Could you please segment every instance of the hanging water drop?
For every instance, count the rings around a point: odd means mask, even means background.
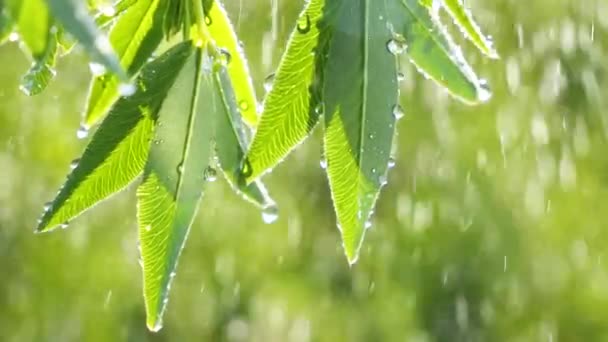
[[[182,162],[181,162],[178,164],[176,169],[178,174],[182,174],[184,170],[184,167]]]
[[[398,104],[394,106],[393,109],[392,113],[395,119],[395,120],[399,120],[403,118],[405,115],[403,108],[399,105]]]
[[[216,169],[210,166],[206,168],[204,172],[204,180],[208,182],[213,182],[217,180],[217,173]]]
[[[320,167],[323,169],[327,169],[328,164],[327,161],[326,157],[324,156],[323,155],[320,161]]]
[[[477,93],[477,97],[480,102],[486,102],[492,97],[492,93],[490,88],[486,80],[481,78],[478,82]]]
[[[76,133],[78,139],[84,139],[88,136],[89,132],[88,128],[84,125],[80,125]]]
[[[45,212],[49,211],[52,205],[52,202],[46,202],[43,207],[44,212]]]
[[[67,222],[65,222],[61,224],[58,226],[62,229],[67,229],[69,225],[69,223]]]
[[[205,16],[205,24],[208,26],[212,24],[213,22],[211,17],[209,16]]]
[[[265,223],[268,224],[274,223],[278,218],[279,214],[278,208],[275,204],[271,204],[262,209],[262,218]]]
[[[395,167],[396,163],[396,161],[394,157],[390,157],[388,163],[388,168],[391,169]]]
[[[232,57],[230,53],[227,49],[221,48],[219,49],[220,53],[220,59],[219,61],[222,66],[226,66],[230,64]]]
[[[372,228],[372,224],[371,220],[367,220],[364,224],[365,229],[369,229]]]
[[[126,97],[132,96],[136,92],[137,88],[136,86],[130,83],[121,83],[119,86],[119,92],[121,96]]]
[[[387,43],[387,45],[388,51],[394,55],[399,55],[404,53],[407,49],[407,45],[404,38],[400,36],[395,36],[394,38],[390,39]]]
[[[78,166],[80,162],[80,158],[75,158],[77,159],[72,160],[70,164],[70,169],[73,170]]]
[[[89,68],[93,76],[98,77],[103,75],[106,74],[107,71],[104,65],[95,62],[91,62],[90,64],[89,62]]]
[[[397,75],[397,79],[399,82],[403,82],[405,79],[405,74],[402,72],[398,72]]]
[[[264,83],[264,88],[266,92],[270,92],[272,89],[275,78],[275,73],[272,73],[265,78]]]

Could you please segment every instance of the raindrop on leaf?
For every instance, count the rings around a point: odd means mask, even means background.
[[[278,208],[275,204],[271,204],[262,209],[262,218],[265,223],[268,224],[274,223],[278,218],[279,214]]]

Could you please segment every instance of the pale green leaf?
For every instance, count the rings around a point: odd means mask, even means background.
[[[396,57],[388,51],[386,44],[391,39],[385,1],[371,0],[343,2],[338,12],[325,70],[323,93],[325,108],[325,152],[329,182],[346,255],[350,263],[355,262],[378,195],[386,180],[395,123],[394,109],[398,102],[398,93]]]
[[[219,48],[228,56],[229,62],[227,66],[240,112],[245,122],[254,127],[258,124],[257,101],[249,70],[248,64],[232,25],[226,12],[219,1],[209,1],[210,4],[205,8],[206,20],[211,36]]]
[[[242,194],[243,197],[261,208],[267,208],[273,206],[274,202],[269,197],[266,189],[259,180],[247,185],[241,177],[242,162],[249,142],[247,128],[242,121],[234,90],[233,90],[229,72],[224,68],[216,72],[215,79],[221,110],[216,119],[216,130],[215,134],[217,155],[219,163],[227,180],[236,192]]]
[[[459,47],[455,45],[446,30],[432,15],[428,8],[417,0],[391,0],[388,5],[395,8],[389,11],[395,32],[393,39],[394,44],[401,45],[412,63],[423,73],[445,88],[454,96],[462,101],[469,103],[476,103],[488,100],[491,95],[483,80],[480,80],[465,59]],[[398,1],[401,5],[397,5],[393,2]]]
[[[463,33],[478,49],[490,58],[498,58],[499,56],[492,43],[482,32],[480,27],[474,20],[469,10],[465,8],[462,0],[443,0],[443,6],[452,17]]]
[[[280,63],[271,89],[265,99],[262,115],[246,159],[246,164],[243,172],[248,183],[258,178],[277,164],[292,150],[307,137],[318,122],[320,111],[319,98],[314,93],[315,83],[317,75],[317,57],[323,57],[319,51],[321,39],[319,25],[323,17],[323,10],[326,0],[311,0],[301,14],[289,40],[286,51]]]
[[[163,37],[163,29],[162,25],[167,2],[159,0],[140,0],[135,4],[129,7],[117,20],[110,33],[109,39],[120,61],[121,66],[125,69],[130,77],[134,76],[146,62],[159,45]],[[114,75],[107,74],[94,77],[91,84],[83,121],[84,127],[90,127],[106,114],[108,110],[120,96],[120,80]]]
[[[51,20],[48,9],[44,0],[9,0],[9,8],[12,8],[12,16],[16,23],[20,37],[31,54],[35,59],[39,59],[43,57],[47,49],[51,35],[49,31],[51,26]]]
[[[214,103],[213,78],[210,69],[212,62],[199,48],[190,56],[180,70],[173,70],[179,76],[169,92],[160,110],[154,138],[145,168],[143,181],[137,190],[138,206],[139,234],[142,260],[144,291],[148,327],[155,332],[162,327],[162,316],[167,304],[170,284],[174,276],[179,257],[202,196],[205,172],[209,165],[211,154],[212,121],[218,106]]]
[[[95,61],[100,63],[124,80],[129,80],[112,48],[108,38],[97,28],[93,18],[89,16],[87,8],[85,4],[78,0],[46,0],[51,12],[57,21],[61,23],[64,29],[72,35],[85,49]]]
[[[141,73],[139,82],[140,86],[134,95],[120,99],[114,106],[95,134],[61,189],[40,220],[37,231],[46,231],[66,223],[97,203],[124,188],[142,172],[148,153],[155,118],[164,97],[176,77],[176,65],[183,64],[190,51],[187,45],[172,50],[146,66]]]

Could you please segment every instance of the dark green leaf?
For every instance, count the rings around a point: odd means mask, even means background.
[[[467,103],[476,103],[486,101],[491,95],[482,80],[480,80],[464,58],[460,49],[455,45],[444,27],[440,25],[438,21],[433,19],[428,8],[418,0],[390,0],[389,4],[395,33],[392,38],[392,49],[396,52],[405,51],[409,58],[419,71],[431,78],[445,88],[454,96]],[[400,6],[394,2],[399,2]]]
[[[346,254],[350,264],[355,262],[380,189],[386,181],[395,121],[394,110],[398,103],[398,93],[396,59],[385,46],[392,36],[389,27],[385,2],[373,0],[344,1],[339,11],[324,75],[325,79],[323,94],[325,105],[325,152],[327,160],[327,171],[334,204]]]
[[[170,284],[174,276],[179,256],[186,240],[188,232],[198,208],[203,189],[205,171],[208,167],[211,155],[212,120],[219,105],[214,103],[213,78],[211,72],[211,60],[198,48],[181,66],[174,66],[172,71],[179,76],[170,90],[160,110],[154,139],[145,168],[143,181],[137,190],[139,229],[144,278],[144,293],[148,328],[157,332],[162,326],[162,316],[167,304]]]

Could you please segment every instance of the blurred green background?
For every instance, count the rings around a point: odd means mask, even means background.
[[[319,164],[321,148],[319,131],[265,179],[281,210],[279,222],[266,226],[257,210],[236,197],[222,180],[211,184],[180,262],[162,332],[154,334],[146,330],[137,251],[134,187],[110,199],[73,222],[68,229],[34,236],[35,221],[64,180],[71,160],[80,154],[87,142],[75,138],[90,76],[82,51],[60,60],[57,78],[42,95],[29,99],[18,90],[19,79],[30,64],[15,43],[0,47],[0,341],[566,341],[608,341],[608,12],[607,0],[467,0],[484,30],[493,36],[503,59],[496,61],[484,59],[451,28],[475,69],[488,80],[495,94],[490,102],[474,108],[457,103],[431,82],[423,79],[404,59],[401,102],[408,115],[400,121],[397,166],[391,171],[388,186],[384,189],[358,263],[350,269],[341,248],[326,179]],[[245,45],[259,94],[263,94],[263,79],[275,69],[302,0],[225,0],[225,4]]]

